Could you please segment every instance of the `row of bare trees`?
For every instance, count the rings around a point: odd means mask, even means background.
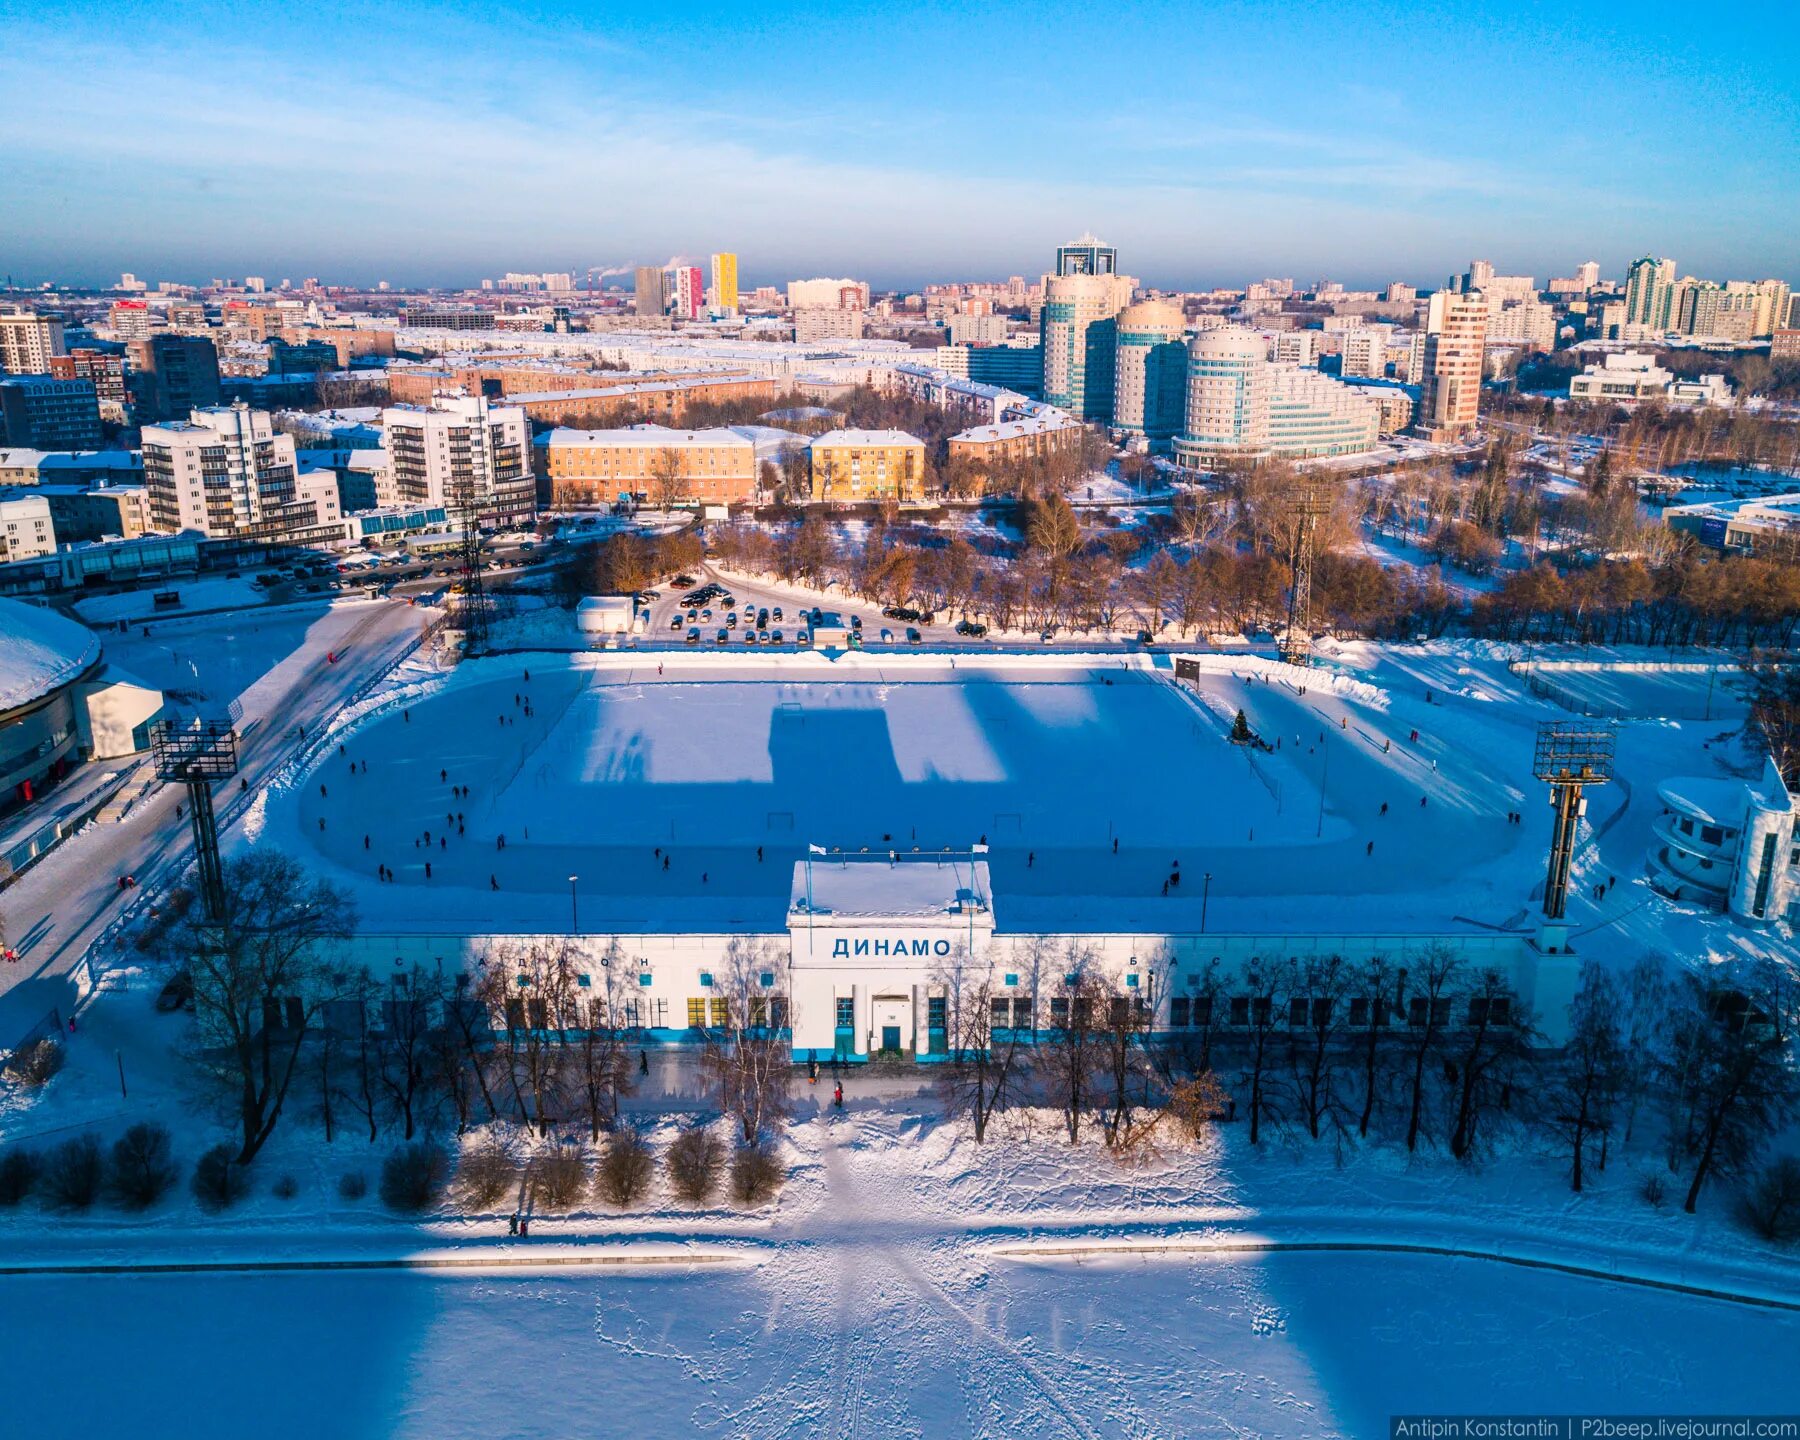
[[[503,1118],[539,1134],[579,1120],[595,1139],[616,1128],[644,1063],[637,969],[613,939],[595,964],[571,941],[538,939],[495,947],[467,973],[414,963],[379,975],[341,958],[356,919],[348,898],[279,850],[258,849],[226,866],[226,918],[217,925],[189,917],[172,937],[190,965],[196,1021],[191,1042],[193,1064],[237,1124],[239,1164],[253,1160],[296,1100],[309,1104],[329,1141],[349,1122],[374,1141],[389,1126],[406,1139],[452,1122],[457,1133]],[[702,1066],[718,1106],[736,1122],[746,1146],[765,1143],[787,1118],[791,1062],[782,971],[761,941],[733,939],[714,981]]]
[[[1588,962],[1571,1006],[1572,1035],[1561,1052],[1547,1052],[1506,973],[1437,942],[1405,956],[1256,958],[1228,976],[1215,965],[1171,988],[1166,956],[1146,959],[1122,994],[1088,949],[1043,939],[1014,960],[1013,984],[958,952],[936,977],[945,995],[947,1057],[937,1076],[946,1107],[985,1141],[996,1118],[1019,1106],[1054,1107],[1071,1144],[1091,1122],[1114,1153],[1138,1159],[1172,1126],[1188,1134],[1208,1119],[1240,1118],[1252,1146],[1278,1133],[1334,1143],[1389,1140],[1411,1152],[1438,1145],[1464,1161],[1513,1141],[1549,1143],[1564,1156],[1576,1191],[1591,1168],[1633,1145],[1652,1118],[1663,1165],[1687,1179],[1690,1212],[1710,1180],[1745,1178],[1796,1105],[1795,1031],[1800,1022],[1800,984],[1774,963],[1720,973],[1670,971],[1659,959],[1645,958],[1623,976]]]

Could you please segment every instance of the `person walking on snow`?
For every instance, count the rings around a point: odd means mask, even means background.
[[[837,1081],[834,1087],[834,1092],[833,1103],[835,1108],[842,1109],[844,1104],[843,1095],[843,1087],[841,1081]],[[73,1029],[73,1020],[71,1020],[71,1032]]]
[[[639,1069],[640,1075],[648,1077],[649,1069],[647,1057],[647,1051],[640,1049],[640,1062]]]

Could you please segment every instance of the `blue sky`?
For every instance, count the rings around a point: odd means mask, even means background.
[[[591,5],[559,0],[465,8],[418,3],[0,3],[0,271],[21,280],[315,275],[354,282],[465,283],[509,269],[581,271],[735,248],[747,283],[851,272],[880,286],[1043,271],[1057,242],[1090,228],[1119,246],[1123,268],[1157,286],[1238,283],[1265,275],[1433,283],[1479,254],[1509,273],[1563,274],[1592,257],[1611,275],[1648,250],[1715,278],[1800,277],[1800,38],[1788,7],[1749,2],[1707,13],[1676,4],[1126,4],[1061,11],[1014,5]]]

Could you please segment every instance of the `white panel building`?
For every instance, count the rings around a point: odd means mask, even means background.
[[[476,505],[482,524],[505,526],[529,523],[536,513],[536,482],[530,467],[530,427],[522,407],[492,406],[486,397],[440,394],[430,406],[395,405],[382,411],[382,422],[392,469],[392,484],[397,504],[459,506],[467,501]]]

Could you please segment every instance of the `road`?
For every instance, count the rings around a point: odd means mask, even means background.
[[[67,841],[0,894],[10,936],[21,957],[16,964],[0,967],[0,1047],[9,1046],[53,1008],[67,1017],[77,996],[73,971],[123,908],[119,877],[130,874],[145,883],[159,866],[184,867],[192,853],[188,824],[175,814],[186,798],[178,787],[160,787],[147,794],[121,823],[93,826]],[[371,604],[345,634],[307,645],[304,663],[291,666],[286,684],[259,687],[240,724],[241,787],[223,787],[217,796],[222,829],[229,827],[299,744],[297,726],[314,732],[364,683],[387,668],[417,638],[424,618],[421,611],[402,602]],[[334,663],[326,657],[328,647],[339,657]]]

